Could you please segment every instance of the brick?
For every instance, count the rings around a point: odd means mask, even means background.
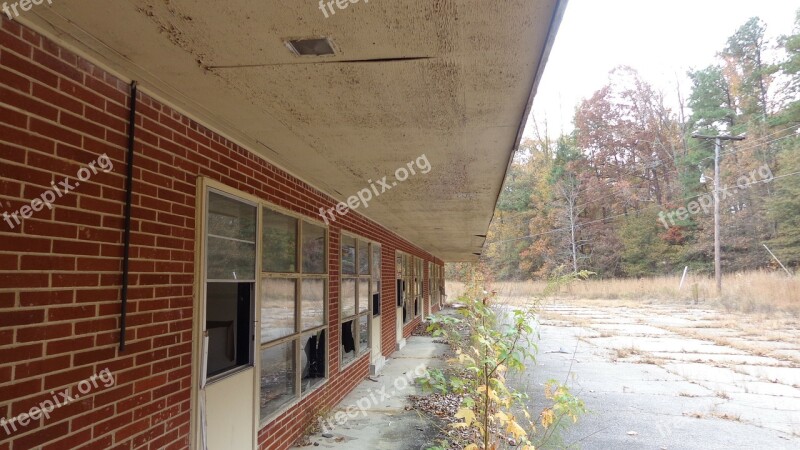
[[[53,253],[75,255],[99,256],[100,252],[100,245],[96,243],[77,241],[73,241],[55,240],[52,245]]]
[[[74,320],[83,318],[94,317],[96,313],[96,307],[93,305],[83,305],[81,306],[62,306],[50,308],[48,311],[48,321]]]
[[[4,238],[0,239],[0,251],[6,251],[22,253],[49,253],[50,251],[52,241],[48,239],[23,236],[17,236],[12,239],[10,238]]]
[[[33,235],[47,237],[73,239],[77,237],[77,226],[70,224],[39,220],[33,220],[29,219],[24,222],[23,227],[24,233],[28,235]],[[52,244],[48,239],[46,247],[43,245],[41,250],[36,251],[49,253]]]
[[[20,292],[20,306],[42,306],[73,303],[74,293],[70,290],[48,290],[46,291],[36,291]]]
[[[15,366],[14,371],[14,376],[16,380],[19,380],[35,376],[39,376],[48,373],[61,370],[70,366],[70,357],[67,355],[60,356],[21,363]]]
[[[85,302],[99,302],[116,301],[120,299],[120,290],[113,288],[102,288],[100,289],[80,289],[76,291],[76,302],[80,303]]]
[[[24,328],[19,328],[17,331],[17,342],[22,343],[58,339],[68,337],[72,335],[72,324],[68,323],[63,323],[65,324],[41,325],[36,327]]]
[[[122,243],[123,234],[123,230],[110,230],[101,228],[89,227],[80,227],[79,229],[78,238],[85,241],[89,241],[113,243]]]
[[[17,382],[11,385],[0,386],[0,404],[4,404],[8,403],[10,399],[21,398],[27,397],[41,392],[42,388],[42,380],[38,379],[32,379],[32,380]]]
[[[97,363],[110,360],[116,357],[117,349],[116,347],[109,347],[107,348],[94,350],[78,353],[73,356],[73,365],[79,366]]]
[[[97,258],[79,257],[77,260],[77,271],[104,271],[117,272],[121,271],[121,262],[119,259],[109,258]]]
[[[2,292],[0,295],[0,308],[10,308],[15,306],[16,300],[16,296],[14,292]]]
[[[59,207],[55,207],[55,221],[92,226],[101,226],[101,215],[93,211],[91,212],[83,210],[77,210]]]
[[[91,211],[100,213],[118,215],[122,215],[124,203],[104,200],[87,196],[81,196],[79,202],[80,208]]]
[[[118,323],[116,318],[105,318],[101,319],[97,319],[79,322],[75,323],[75,334],[78,335],[94,333],[105,331],[113,330],[119,327]]]
[[[73,369],[47,376],[44,379],[45,385],[45,389],[55,389],[64,386],[72,386],[83,380],[87,379],[93,375],[93,369],[90,367],[82,367],[84,368]]]
[[[30,344],[20,345],[13,347],[8,347],[0,348],[0,362],[9,363],[34,359],[42,356],[42,344],[38,343],[36,344]],[[0,401],[2,401],[1,396]]]
[[[6,274],[0,273],[0,286],[7,288],[28,288],[47,287],[49,282],[49,276],[46,274],[24,273]],[[0,318],[0,324],[2,324],[4,320]]]
[[[14,340],[14,330],[12,329],[7,329],[3,330],[0,330],[0,346],[7,346],[12,344]]]
[[[16,310],[14,311],[5,311],[0,314],[0,327],[13,327],[32,324],[37,324],[44,321],[44,310]],[[2,282],[2,277],[7,275],[0,274],[0,282]],[[0,284],[5,287],[5,284]]]
[[[71,352],[92,348],[94,344],[94,339],[90,336],[85,336],[81,337],[72,338],[55,341],[51,341],[47,343],[46,350],[47,355]]]
[[[52,273],[52,287],[85,287],[98,286],[99,280],[98,274],[88,273],[70,273],[66,274],[60,273]]]
[[[36,255],[22,255],[20,268],[23,270],[75,270],[75,258],[71,257],[60,257],[53,255],[42,256]]]

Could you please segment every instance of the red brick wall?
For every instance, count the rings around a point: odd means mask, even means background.
[[[126,351],[118,352],[127,116],[130,104],[128,83],[33,31],[3,17],[0,32],[0,213],[16,211],[66,176],[75,181],[77,170],[106,153],[114,165],[113,172],[94,174],[73,191],[56,200],[52,210],[44,208],[13,229],[0,220],[0,416],[11,417],[108,367],[117,384],[98,388],[9,435],[0,427],[0,450],[87,448],[186,448],[189,443],[195,218],[195,195],[198,176],[205,176],[300,214],[316,217],[320,207],[331,208],[336,201],[150,96],[145,85],[139,95],[133,205],[131,264]],[[363,357],[339,374],[338,282],[340,229],[345,229],[383,244],[383,353],[389,355],[395,348],[394,254],[398,249],[441,264],[432,256],[358,214],[349,213],[330,227],[330,378],[326,385],[260,431],[258,441],[262,449],[284,449],[302,432],[302,423],[321,407],[335,404],[368,373],[368,356]],[[404,327],[408,334],[416,321]]]

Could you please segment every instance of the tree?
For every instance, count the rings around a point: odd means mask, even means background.
[[[574,275],[579,272],[579,260],[581,257],[579,253],[579,249],[583,242],[580,238],[578,228],[583,207],[578,204],[581,184],[579,179],[573,173],[567,173],[556,183],[556,200],[560,206],[557,216],[558,220],[557,225],[563,225],[566,229],[564,233],[567,237],[569,258]]]
[[[673,263],[677,255],[675,250],[660,235],[665,231],[659,222],[657,210],[651,208],[642,210],[625,217],[619,229],[619,240],[623,243],[622,262],[622,268],[626,276],[639,277],[668,272],[672,270]]]
[[[696,131],[709,131],[714,134],[718,134],[735,127],[736,109],[728,81],[723,74],[722,68],[716,65],[712,65],[701,70],[689,71],[688,75],[692,83],[692,92],[689,97],[688,104],[692,111],[690,119],[690,127]]]
[[[738,100],[738,113],[751,121],[757,121],[766,122],[769,110],[767,93],[772,77],[777,68],[764,60],[764,52],[768,46],[765,38],[766,26],[759,18],[753,17],[744,24],[728,39],[726,47],[720,54],[725,63],[724,70],[731,86]]]
[[[778,64],[784,83],[780,91],[784,94],[779,100],[782,108],[777,115],[776,126],[800,122],[800,8],[796,13],[793,34],[787,36],[783,36],[779,39],[779,43],[785,54],[785,59]]]
[[[775,176],[787,176],[776,181],[776,189],[775,196],[771,198],[768,206],[769,218],[777,223],[777,235],[770,241],[770,246],[784,264],[796,267],[800,266],[800,176],[792,175],[800,171],[800,138],[794,138],[783,152],[779,156],[780,169]]]

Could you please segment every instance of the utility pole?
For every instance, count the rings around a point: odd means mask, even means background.
[[[718,298],[721,294],[722,286],[721,259],[720,255],[721,251],[720,234],[720,204],[719,200],[720,184],[720,156],[723,140],[731,140],[740,141],[746,138],[743,136],[706,136],[692,133],[692,137],[698,139],[714,139],[715,143],[714,172],[714,191],[713,195],[714,199],[714,259],[716,288]]]

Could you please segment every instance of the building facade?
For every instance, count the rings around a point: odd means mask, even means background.
[[[518,28],[531,36],[536,56],[519,64],[521,74],[496,85],[505,100],[526,92],[523,101],[480,100],[437,116],[438,100],[430,102],[424,129],[404,118],[382,130],[396,138],[371,158],[343,152],[364,138],[346,123],[320,131],[312,113],[277,100],[269,107],[292,114],[293,122],[267,114],[251,118],[231,114],[231,95],[255,95],[226,72],[229,66],[208,64],[192,46],[190,33],[160,19],[159,13],[176,15],[189,28],[203,21],[197,14],[176,14],[169,2],[59,4],[55,2],[16,2],[0,18],[0,371],[0,450],[41,449],[288,449],[320,411],[333,407],[365,377],[378,371],[426,316],[439,310],[444,300],[444,261],[474,259],[482,245],[507,162],[519,136],[564,4],[553,0],[529,4],[532,20],[519,20]],[[431,76],[427,69],[450,73],[474,63],[426,62],[426,58],[409,58],[425,65],[412,76],[481,90],[485,85]],[[485,116],[503,124],[489,123],[463,158],[467,121]],[[454,20],[455,10],[433,5],[424,29],[433,33],[441,20]],[[502,151],[476,163],[484,142],[501,143]],[[126,22],[143,24],[141,54]],[[377,102],[369,104],[376,123],[393,114]],[[301,59],[304,43],[319,52],[318,41],[287,40]],[[342,8],[313,20],[334,25],[345,12]],[[517,14],[510,7],[484,26],[492,28]],[[414,111],[420,107],[400,90],[392,98]],[[349,6],[365,18],[379,10],[371,4]],[[410,82],[437,96],[442,87]],[[166,68],[172,63],[189,68],[185,75]],[[181,50],[194,57],[157,58]],[[433,44],[441,52],[457,54],[453,46]],[[344,79],[357,77],[347,70],[334,69]],[[276,51],[286,50],[283,40],[275,40]],[[260,125],[280,132],[259,134]],[[221,91],[199,89],[214,82]],[[86,31],[85,20],[94,22],[96,30]],[[242,111],[259,105],[241,101]],[[463,97],[449,92],[441,100]],[[477,45],[476,54],[492,53]],[[505,46],[500,36],[490,44]],[[426,175],[433,165],[440,175]],[[376,177],[383,170],[395,178]]]

